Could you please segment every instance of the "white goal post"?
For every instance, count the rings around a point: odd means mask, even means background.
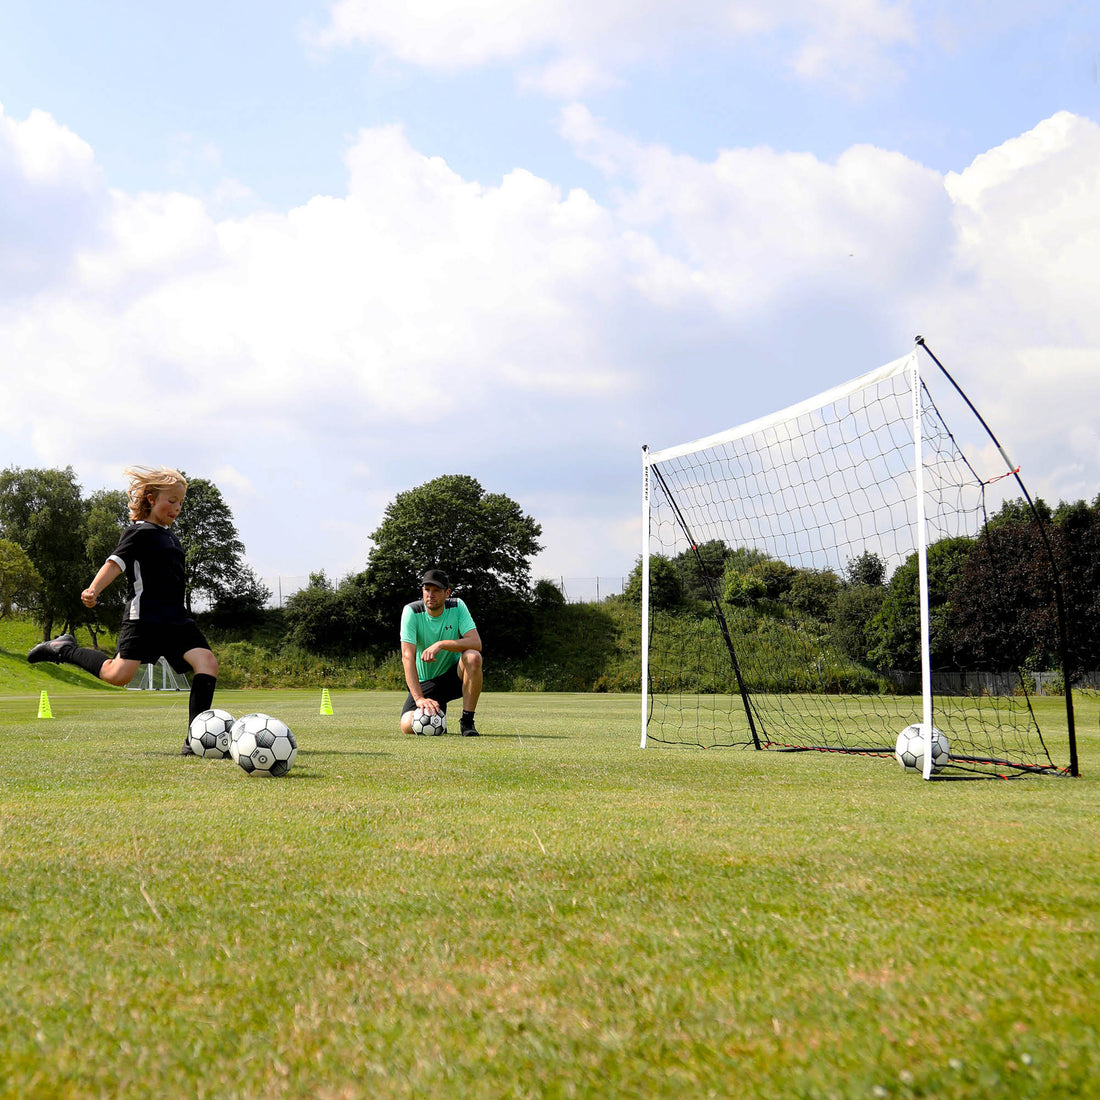
[[[162,657],[154,664],[146,662],[140,666],[136,675],[127,686],[129,690],[153,690],[190,691],[190,686],[185,674],[176,673],[167,660]]]
[[[976,449],[962,446],[948,428],[921,372],[922,349],[969,406],[969,401],[919,338],[913,352],[806,400],[752,422],[687,443],[642,453],[642,748],[650,742],[889,755],[901,730],[919,724],[924,740],[922,775],[933,777],[933,736],[941,730],[951,743],[950,767],[977,774],[1057,771],[1034,716],[1020,668],[966,668],[961,662],[988,646],[945,643],[953,611],[949,586],[998,568],[987,534],[987,485],[1016,470],[995,437],[996,450],[1007,466],[984,478],[976,473]],[[878,630],[878,648],[862,650],[850,640],[854,622],[864,631]],[[1010,686],[995,693],[987,689],[995,675]],[[880,609],[853,619],[856,605]]]

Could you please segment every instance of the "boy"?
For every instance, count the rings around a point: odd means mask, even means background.
[[[130,467],[124,470],[131,483],[129,489],[131,525],[123,531],[118,546],[80,596],[88,608],[95,607],[100,593],[122,574],[126,574],[127,592],[116,657],[110,658],[96,649],[78,647],[72,633],[35,646],[28,654],[28,662],[50,661],[75,665],[118,687],[131,682],[142,662],[154,663],[163,655],[177,672],[192,669],[188,725],[198,714],[211,708],[219,665],[206,640],[185,608],[184,551],[177,536],[170,529],[180,512],[188,484],[178,471],[167,468]],[[192,755],[185,733],[182,755]]]

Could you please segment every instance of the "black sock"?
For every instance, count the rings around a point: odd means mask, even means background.
[[[102,665],[109,659],[108,655],[92,648],[75,646],[66,650],[61,658],[63,662],[73,664],[89,672],[98,678]]]
[[[193,676],[189,699],[189,724],[199,714],[207,710],[211,709],[217,678],[208,674],[197,673]]]
[[[463,710],[460,719],[460,723],[470,722],[471,723],[474,721],[475,713],[474,711]]]

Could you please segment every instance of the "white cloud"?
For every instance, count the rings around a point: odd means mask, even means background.
[[[1021,468],[1031,492],[1054,499],[1094,498],[1100,485],[1100,463],[1093,411],[1100,406],[1100,277],[1095,257],[1100,253],[1100,228],[1094,212],[1100,208],[1100,125],[1062,111],[1031,130],[976,158],[965,171],[947,175],[944,187],[953,200],[955,245],[946,267],[947,277],[926,299],[923,307],[981,387],[983,414]]]
[[[76,247],[95,238],[98,231],[97,217],[106,187],[89,145],[42,110],[32,111],[24,121],[11,118],[0,108],[0,236],[0,295],[16,297],[31,293],[45,283],[56,279],[67,269]]]
[[[883,299],[927,277],[948,244],[950,205],[940,176],[900,154],[867,146],[852,146],[831,164],[805,153],[780,153],[767,148],[724,150],[709,164],[659,146],[641,146],[605,131],[583,106],[573,105],[562,113],[562,131],[578,151],[620,183],[618,216],[635,233],[631,238],[638,279],[657,300],[667,303],[703,296],[714,309],[732,316],[750,314],[790,291],[792,284],[838,283]]]
[[[0,430],[43,463],[99,473],[136,461],[178,465],[221,482],[262,572],[340,574],[366,559],[366,538],[392,494],[442,473],[473,472],[491,489],[554,507],[544,520],[556,540],[538,562],[545,572],[581,575],[632,564],[638,447],[654,424],[670,434],[693,417],[697,436],[784,405],[878,364],[823,343],[817,326],[824,321],[856,348],[865,329],[887,334],[885,358],[903,353],[917,330],[954,366],[1009,449],[1042,478],[1035,491],[1051,497],[1096,494],[1100,463],[1093,411],[1100,403],[1099,291],[1100,126],[1059,114],[945,179],[891,150],[855,145],[831,161],[763,148],[725,150],[709,162],[623,139],[579,107],[563,114],[562,132],[615,182],[615,198],[606,206],[517,168],[492,187],[474,183],[412,147],[399,127],[364,130],[347,150],[348,190],[286,211],[219,219],[201,200],[175,193],[133,195],[103,187],[90,150],[58,124],[36,117],[35,130],[0,115],[0,211],[16,196],[31,216],[28,241],[58,222],[83,228],[56,248],[33,287],[0,288]],[[44,153],[27,161],[20,152],[28,142]],[[776,347],[769,370],[754,355]]]
[[[68,271],[0,325],[0,360],[9,388],[0,423],[14,434],[29,437],[45,462],[65,462],[73,452],[121,445],[194,455],[174,462],[197,470],[253,436],[292,447],[328,443],[349,448],[365,428],[392,445],[413,422],[437,433],[446,419],[491,404],[536,418],[531,401],[569,402],[576,393],[614,393],[624,382],[604,348],[610,337],[602,306],[623,282],[612,217],[582,192],[567,194],[519,169],[491,188],[464,181],[441,161],[416,153],[397,128],[361,132],[348,153],[349,191],[342,198],[320,197],[284,213],[216,221],[200,200],[176,193],[131,195],[102,189],[95,212],[103,237],[80,251]],[[487,431],[502,446],[524,431],[516,415]]]
[[[1096,263],[1100,241],[1100,223],[1094,213],[1100,206],[1100,125],[1062,111],[1026,133],[976,158],[964,172],[948,174],[945,187],[955,202],[958,247],[956,258],[961,270],[977,281],[983,296],[1010,305],[1010,315],[1004,319],[1025,340],[1041,333],[1060,342],[1100,338],[1100,311],[1095,308],[1100,290],[1100,269]]]
[[[502,62],[519,66],[521,84],[569,99],[617,82],[634,65],[652,63],[703,44],[725,43],[731,46],[750,38],[783,38],[791,71],[808,79],[829,81],[856,88],[885,77],[890,50],[916,41],[909,3],[887,0],[601,0],[600,4],[585,0],[335,0],[329,24],[317,38],[325,47],[367,44],[410,64],[449,73]]]
[[[3,147],[8,161],[28,183],[38,186],[87,186],[95,178],[94,157],[90,146],[67,128],[55,122],[49,114],[37,109],[31,111],[26,120],[20,122],[4,115],[0,107],[0,130],[3,134]]]

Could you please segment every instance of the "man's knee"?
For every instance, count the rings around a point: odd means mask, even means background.
[[[465,671],[480,671],[482,666],[482,656],[480,652],[475,650],[465,650],[461,656],[460,663]]]

